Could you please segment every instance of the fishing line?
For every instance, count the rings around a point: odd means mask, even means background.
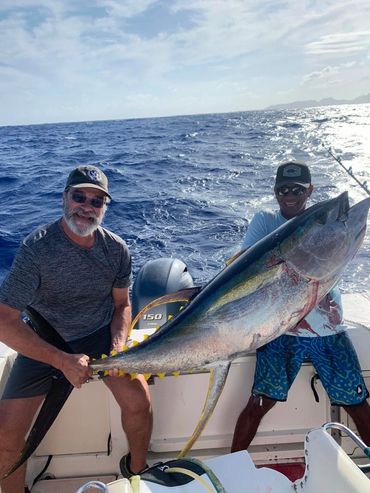
[[[344,166],[342,162],[340,157],[336,156],[332,151],[330,147],[328,149],[323,143],[322,146],[336,162],[338,162],[343,169],[357,182],[366,193],[370,196],[370,191],[367,185],[367,181],[361,182],[358,179],[354,174],[352,170],[352,167],[348,167]]]

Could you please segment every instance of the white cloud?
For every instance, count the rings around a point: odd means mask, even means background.
[[[324,81],[334,85],[345,96],[350,91],[360,94],[365,86],[365,75],[370,66],[368,55],[370,32],[367,27],[370,10],[368,0],[355,0],[351,5],[345,0],[327,0],[316,4],[310,0],[276,2],[268,0],[66,0],[0,0],[0,62],[2,78],[0,100],[3,118],[14,118],[14,106],[22,108],[17,118],[32,119],[41,106],[48,108],[48,119],[54,113],[53,120],[95,118],[135,116],[135,105],[140,116],[178,113],[195,112],[201,107],[211,111],[220,111],[254,108],[257,101],[260,105],[278,103],[279,94],[297,94],[303,88],[320,87],[321,97],[327,97]],[[352,78],[352,85],[348,81],[346,64],[354,62]]]
[[[323,36],[319,40],[307,44],[305,49],[308,54],[318,55],[323,54],[345,54],[358,53],[364,51],[368,51],[370,47],[370,31],[361,31],[363,32],[341,33],[330,34]]]

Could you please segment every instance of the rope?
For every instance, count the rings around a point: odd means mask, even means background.
[[[193,458],[186,458],[187,461],[197,465],[206,473],[213,486],[217,493],[227,493],[225,489],[217,477],[211,469],[205,464],[201,461],[197,459]],[[170,469],[166,469],[166,473],[170,471]],[[209,486],[207,483],[207,488],[209,492]],[[193,471],[188,471],[185,469],[188,473]]]
[[[165,470],[166,473],[181,473],[190,477],[191,477],[196,480],[205,487],[208,492],[210,493],[214,493],[214,491],[210,486],[201,476],[190,470],[184,468],[178,467],[173,467]]]

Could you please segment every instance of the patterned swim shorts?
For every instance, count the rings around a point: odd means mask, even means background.
[[[256,395],[262,395],[278,401],[286,401],[289,390],[304,360],[310,360],[315,368],[332,404],[339,405],[354,405],[362,403],[369,395],[364,382],[356,352],[346,331],[335,335],[319,337],[300,337],[283,335],[258,349],[254,383],[252,393]]]

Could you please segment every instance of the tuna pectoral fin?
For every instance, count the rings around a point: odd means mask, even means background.
[[[211,370],[208,391],[205,403],[202,412],[195,429],[191,437],[179,454],[178,458],[184,457],[189,451],[202,432],[212,414],[215,407],[222,392],[230,367],[231,362],[223,363]]]
[[[57,378],[53,379],[51,387],[45,399],[31,430],[30,431],[24,447],[19,458],[2,479],[10,475],[30,457],[40,443],[58,415],[68,397],[73,389],[73,385],[61,374]]]

